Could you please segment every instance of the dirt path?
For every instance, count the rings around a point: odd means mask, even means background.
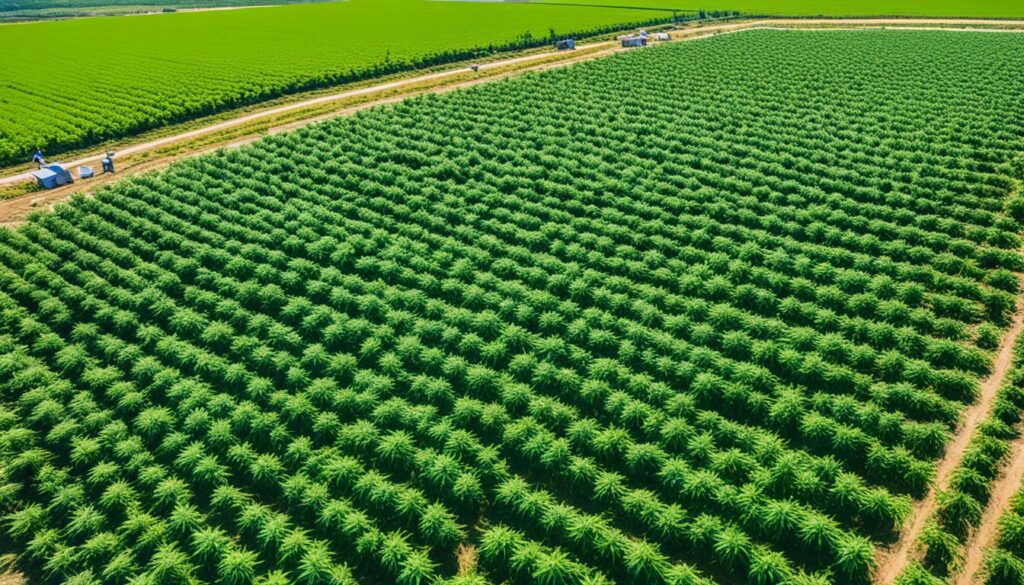
[[[992,373],[982,382],[977,400],[965,410],[962,422],[939,463],[934,484],[924,499],[916,503],[909,518],[904,524],[900,537],[893,547],[880,553],[877,559],[878,565],[873,581],[877,585],[891,585],[915,557],[917,541],[927,521],[936,510],[936,493],[946,488],[952,473],[961,463],[966,449],[979,424],[988,417],[1000,389],[1012,365],[1014,346],[1024,327],[1024,310],[1019,306],[1010,326],[1004,334],[994,361]]]

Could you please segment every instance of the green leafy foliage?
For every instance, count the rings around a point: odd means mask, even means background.
[[[989,551],[985,569],[987,576],[986,585],[1007,585],[1011,583],[1019,583],[1024,576],[1024,492],[1020,492],[1013,499],[1010,506],[999,520],[999,536],[995,547]]]
[[[0,501],[5,538],[19,552],[18,567],[37,581],[238,583],[633,583],[710,585],[712,575],[755,584],[867,584],[877,538],[891,537],[934,474],[934,461],[991,361],[974,330],[1005,327],[1012,297],[993,274],[1022,268],[1017,223],[1002,215],[1009,184],[1000,172],[1024,133],[1001,130],[1020,100],[1019,35],[867,31],[757,31],[653,49],[361,113],[131,179],[0,234]],[[978,497],[1001,452],[988,440],[972,451],[972,470],[956,484],[965,498]],[[1004,441],[1017,409],[1009,393],[984,432]]]

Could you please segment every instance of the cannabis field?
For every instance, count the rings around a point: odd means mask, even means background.
[[[341,2],[285,6],[252,10],[172,14],[130,18],[99,18],[0,26],[0,164],[28,161],[38,145],[51,154],[152,128],[287,94],[459,59],[466,59],[500,50],[547,43],[550,36],[617,30],[643,23],[672,21],[672,13],[658,10],[569,5],[441,2],[428,0],[352,0]]]
[[[755,31],[630,53],[441,96],[426,96],[269,138],[245,148],[184,161],[162,173],[138,176],[0,234],[0,503],[4,544],[33,583],[564,584],[600,583],[810,585],[867,583],[878,544],[888,540],[925,490],[961,411],[972,401],[1014,307],[1024,200],[1008,197],[1024,135],[1022,35],[945,32]]]

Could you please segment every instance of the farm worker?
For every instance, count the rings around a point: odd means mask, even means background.
[[[37,164],[38,168],[41,169],[46,165],[45,160],[43,154],[38,148],[32,159],[35,164]]]
[[[102,168],[102,172],[105,173],[109,172],[114,173],[115,172],[113,160],[114,153],[111,151],[107,151],[106,157],[101,160]]]

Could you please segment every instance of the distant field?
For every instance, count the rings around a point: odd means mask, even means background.
[[[347,2],[298,5],[253,10],[219,11],[126,18],[85,19],[0,26],[0,164],[27,159],[38,144],[53,153],[291,92],[502,49],[534,44],[555,34],[592,32],[671,18],[670,13],[648,10],[523,4],[434,2],[423,0],[352,0]]]
[[[40,11],[58,9],[78,9],[96,7],[121,8],[165,7],[178,8],[193,8],[279,4],[303,3],[311,0],[0,0],[0,13],[15,11],[33,10]]]
[[[243,7],[342,1],[346,0],[0,0],[0,23],[76,17],[124,15],[168,11],[234,7]]]
[[[804,16],[884,16],[1014,18],[1024,17],[1024,3],[1017,0],[992,0],[981,3],[970,0],[942,0],[931,2],[920,0],[850,0],[839,2],[823,0],[454,0],[478,3],[536,3],[593,6],[607,6],[690,11],[710,11],[736,10],[753,15]],[[340,0],[0,0],[0,22],[6,22],[97,15],[111,15],[158,11],[165,9],[185,9],[344,1]]]
[[[835,0],[535,0],[543,3],[608,5],[689,10],[736,10],[746,14],[792,16],[921,16],[944,17],[1007,18],[1024,17],[1024,2],[1017,0]]]

